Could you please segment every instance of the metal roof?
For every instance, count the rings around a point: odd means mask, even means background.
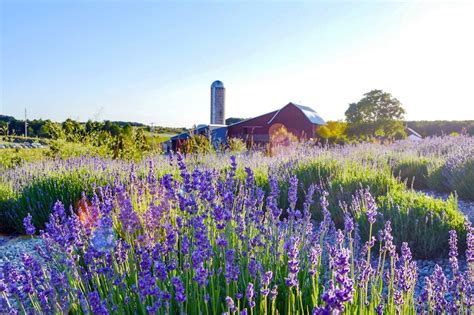
[[[319,115],[316,111],[311,108],[307,106],[300,105],[292,103],[295,106],[301,110],[305,116],[314,124],[323,125],[327,124],[325,122]]]
[[[273,121],[282,109],[289,105],[292,105],[298,108],[308,119],[313,124],[321,125],[325,125],[326,124],[324,120],[320,117],[318,113],[311,108],[310,107],[296,104],[290,102],[289,104],[277,111],[273,117],[272,117],[268,123],[269,124]]]
[[[417,137],[422,138],[422,136],[414,130],[412,128],[408,127],[407,126],[407,130],[413,135]]]
[[[222,81],[217,80],[213,82],[211,86],[211,88],[224,88],[224,85]]]

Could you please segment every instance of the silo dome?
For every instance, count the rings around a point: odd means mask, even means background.
[[[218,80],[217,80],[213,82],[211,86],[211,88],[224,88],[224,85],[222,81]]]

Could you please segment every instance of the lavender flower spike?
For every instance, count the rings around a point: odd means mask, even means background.
[[[30,213],[28,213],[28,215],[23,219],[23,223],[25,230],[26,234],[30,235],[34,235],[36,231],[36,229],[34,225],[32,223],[32,217]]]

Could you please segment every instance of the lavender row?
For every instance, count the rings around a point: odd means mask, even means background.
[[[157,180],[152,162],[145,177],[139,178],[132,168],[126,184],[118,182],[114,185],[98,188],[91,199],[84,198],[79,209],[65,209],[61,202],[56,203],[46,228],[39,234],[45,245],[39,248],[36,256],[27,255],[23,257],[24,268],[19,268],[6,264],[0,275],[0,306],[11,313],[42,314],[222,314],[336,314],[342,312],[376,314],[435,313],[468,314],[474,312],[474,230],[467,221],[466,268],[461,270],[458,263],[457,233],[451,230],[449,238],[451,278],[439,266],[424,280],[423,294],[416,296],[417,267],[407,242],[397,249],[393,242],[391,222],[387,220],[381,230],[374,230],[380,215],[376,201],[368,189],[359,190],[350,205],[340,205],[344,220],[343,228],[337,228],[328,209],[328,194],[320,185],[309,185],[301,208],[297,206],[298,178],[290,175],[287,197],[288,207],[283,209],[276,202],[281,196],[277,179],[270,175],[268,196],[255,182],[255,175],[251,168],[245,168],[245,177],[241,180],[236,176],[237,164],[234,157],[224,173],[206,168],[188,169],[181,156],[177,157],[178,178],[169,173]],[[361,240],[358,224],[354,217],[362,208],[370,230],[367,242]],[[316,222],[311,215],[312,199],[319,199],[322,220]],[[33,235],[37,230],[28,215],[24,220],[26,233]]]

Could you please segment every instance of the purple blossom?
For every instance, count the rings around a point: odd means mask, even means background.
[[[287,241],[284,246],[284,248],[288,256],[288,276],[285,280],[287,286],[292,287],[298,287],[298,279],[297,277],[299,269],[299,259],[298,261],[299,248],[300,238],[291,236]]]
[[[172,280],[173,285],[175,288],[175,298],[178,303],[182,303],[186,301],[186,297],[184,287],[182,282],[180,278],[176,277],[173,277]]]
[[[377,206],[374,198],[370,193],[368,189],[366,189],[364,193],[364,197],[367,209],[367,215],[368,221],[370,224],[374,224],[376,220],[377,212]]]
[[[88,297],[90,308],[93,314],[104,315],[108,315],[109,313],[106,307],[103,302],[102,302],[99,294],[95,291],[88,293]]]
[[[249,305],[250,309],[251,308],[255,307],[256,303],[254,300],[254,287],[252,283],[248,283],[246,290],[246,297],[248,301]]]
[[[449,233],[449,261],[450,261],[453,272],[455,275],[458,274],[459,270],[459,266],[457,258],[458,254],[457,241],[457,235],[455,230],[450,230]]]
[[[440,313],[444,311],[447,304],[446,296],[447,286],[447,280],[445,275],[442,269],[439,265],[435,265],[434,273],[430,276],[430,281],[433,285],[433,296],[435,308],[436,312],[440,312]]]
[[[225,299],[227,308],[228,308],[231,313],[233,313],[237,311],[237,307],[236,307],[234,302],[232,298],[228,296]]]
[[[25,230],[26,234],[30,235],[34,235],[36,231],[36,229],[34,225],[32,223],[32,217],[30,213],[28,213],[28,215],[23,219],[23,223]]]
[[[292,176],[291,176],[289,181],[290,185],[288,195],[288,201],[290,206],[290,210],[294,210],[296,206],[297,198],[298,179],[295,174]]]

